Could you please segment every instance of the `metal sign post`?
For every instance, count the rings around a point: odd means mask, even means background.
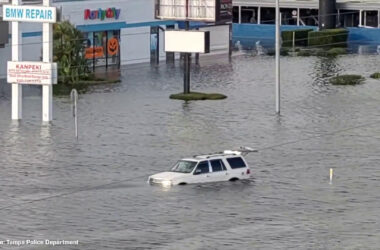
[[[51,7],[51,0],[43,0],[43,6],[30,6],[22,5],[21,0],[12,0],[12,5],[3,5],[3,20],[12,22],[12,61],[8,63],[7,76],[8,82],[12,84],[12,120],[18,120],[22,119],[22,84],[33,84],[42,85],[43,92],[42,103],[42,115],[43,121],[52,121],[52,95],[53,97],[52,84],[57,84],[57,64],[53,62],[53,28],[52,24],[56,22],[57,16],[55,7]],[[22,57],[21,53],[22,45],[21,33],[19,27],[19,22],[37,22],[43,24],[43,62],[22,62]]]
[[[70,93],[72,104],[72,111],[74,119],[75,131],[75,136],[77,140],[78,138],[78,122],[77,109],[78,93],[76,89],[72,89],[71,93]]]
[[[280,32],[281,18],[279,4],[279,0],[276,0],[276,47],[276,113],[279,114],[280,114],[280,51],[281,47],[280,40]]]
[[[18,120],[22,119],[22,85],[16,83],[12,83],[12,120]],[[22,60],[22,47],[19,45],[22,43],[22,39],[21,32],[19,32],[19,23],[18,21],[14,21],[11,23],[12,27],[12,61],[17,62]],[[21,4],[21,0],[12,0],[12,5],[17,5],[17,6]],[[4,19],[4,14],[3,17]]]
[[[53,63],[53,24],[49,23],[43,23],[43,62],[48,63]],[[43,85],[42,88],[43,88],[42,93],[42,107],[43,121],[52,121],[53,119],[53,101],[52,103],[53,95],[53,85]],[[51,6],[51,0],[43,0],[43,4],[46,8]]]

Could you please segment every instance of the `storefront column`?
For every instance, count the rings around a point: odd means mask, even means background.
[[[241,24],[241,13],[242,9],[240,5],[238,8],[238,23]]]
[[[340,9],[337,9],[337,18],[336,23],[338,27],[341,27],[340,20]]]
[[[359,26],[360,28],[363,24],[362,19],[362,10],[359,10]]]
[[[380,10],[378,10],[378,28],[380,28]]]
[[[261,24],[261,8],[259,5],[258,10],[258,17],[257,24]]]
[[[297,26],[300,26],[300,8],[297,8]]]

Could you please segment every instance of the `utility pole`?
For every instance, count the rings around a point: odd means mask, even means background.
[[[275,44],[276,50],[276,113],[279,114],[280,114],[280,51],[281,47],[280,40],[280,33],[281,17],[279,5],[279,0],[276,0],[276,46]]]

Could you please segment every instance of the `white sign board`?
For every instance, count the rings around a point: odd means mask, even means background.
[[[8,61],[7,79],[8,83],[27,84],[42,85],[46,85],[57,84],[57,63],[30,62],[18,62]]]
[[[209,53],[210,49],[210,31],[165,31],[165,51],[168,52],[196,53]]]
[[[55,7],[32,6],[25,6],[7,5],[3,5],[3,20],[6,21],[34,22],[49,23],[55,23],[57,18],[56,9]]]

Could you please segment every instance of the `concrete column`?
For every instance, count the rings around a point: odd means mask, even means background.
[[[12,36],[11,34],[12,40],[12,61],[21,61],[22,59],[22,40],[21,33],[19,29],[19,22],[12,22]],[[18,120],[22,119],[22,85],[20,84],[12,84],[12,120]],[[15,5],[21,5],[21,0],[12,0],[12,4]]]
[[[336,0],[319,0],[319,28],[322,29],[331,29],[336,27]]]
[[[241,24],[241,13],[242,9],[240,5],[238,8],[238,13],[239,11],[238,16],[238,23]]]
[[[378,10],[378,28],[380,28],[380,10]]]
[[[43,62],[48,63],[53,63],[53,25],[50,23],[43,23]],[[42,114],[44,122],[48,122],[53,120],[53,85],[42,85]],[[51,7],[51,0],[43,0],[43,5],[47,7]]]
[[[359,10],[359,27],[363,25],[362,20],[362,10]]]
[[[364,10],[364,26],[367,26],[367,11]]]

